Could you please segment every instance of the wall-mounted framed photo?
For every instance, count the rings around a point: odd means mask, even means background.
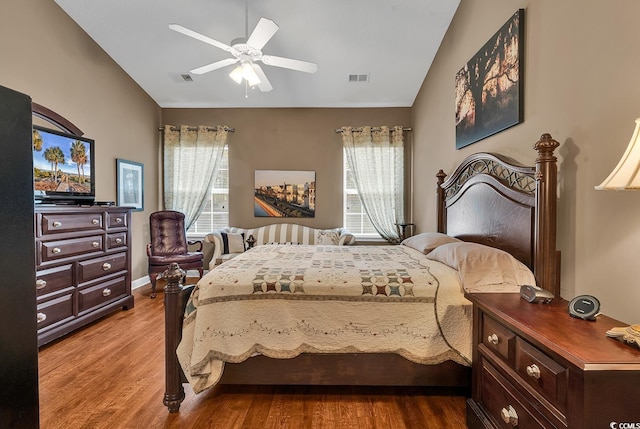
[[[255,170],[254,202],[254,217],[281,217],[310,218],[315,217],[315,195],[316,186],[315,171],[273,170]]]
[[[524,120],[524,84],[523,80],[524,42],[524,9],[519,9],[467,63],[455,76],[455,103],[456,149],[462,148],[520,123]]]
[[[117,206],[133,207],[134,211],[140,211],[144,210],[144,197],[143,192],[144,186],[143,167],[142,163],[120,159],[116,159],[117,200]]]

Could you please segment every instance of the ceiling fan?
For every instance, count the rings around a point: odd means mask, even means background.
[[[262,17],[249,37],[233,39],[230,46],[177,24],[170,24],[168,28],[221,49],[230,53],[233,57],[202,66],[192,70],[191,73],[202,74],[234,64],[241,63],[228,75],[239,84],[244,80],[248,86],[256,86],[263,92],[270,92],[273,88],[262,69],[256,62],[261,62],[267,65],[311,73],[315,73],[317,69],[317,64],[310,62],[270,55],[264,55],[261,50],[279,29],[278,25],[271,20]],[[247,33],[247,25],[248,17],[246,13],[245,18],[245,33]]]

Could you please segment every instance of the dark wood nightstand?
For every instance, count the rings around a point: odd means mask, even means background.
[[[466,294],[473,305],[473,369],[472,396],[467,402],[467,424],[469,428],[507,428],[511,427],[534,428],[640,428],[640,350],[605,335],[609,328],[627,325],[603,315],[593,322],[572,318],[567,311],[568,302],[557,298],[550,304],[532,304],[521,299],[518,294]],[[634,424],[625,426],[621,423]]]

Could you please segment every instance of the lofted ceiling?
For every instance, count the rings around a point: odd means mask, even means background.
[[[460,0],[245,0],[112,0],[104,1],[72,0],[54,0],[139,86],[163,108],[309,107],[408,107],[412,105],[457,8]],[[273,20],[280,28],[262,49],[263,54],[285,57],[316,63],[319,71],[313,74],[260,64],[274,89],[268,93],[235,82],[228,76],[235,64],[200,75],[189,72],[204,65],[231,57],[228,52],[169,29],[169,24],[176,23],[226,44],[251,32],[261,17]],[[350,82],[350,75],[360,75],[355,82]],[[361,82],[363,74],[368,81]]]

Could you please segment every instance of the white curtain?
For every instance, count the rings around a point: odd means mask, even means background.
[[[355,183],[363,207],[371,222],[380,235],[387,240],[397,244],[400,240],[398,224],[404,222],[404,138],[402,126],[396,126],[391,130],[386,126],[374,128],[367,126],[362,128],[342,127],[342,133],[343,143],[348,164],[353,173]]]
[[[164,130],[164,203],[165,209],[179,211],[185,214],[185,222],[187,230],[195,222],[203,209],[219,167],[225,145],[227,144],[228,128],[224,126],[213,127],[201,126],[195,127],[183,126],[179,128],[169,125],[165,125]]]

